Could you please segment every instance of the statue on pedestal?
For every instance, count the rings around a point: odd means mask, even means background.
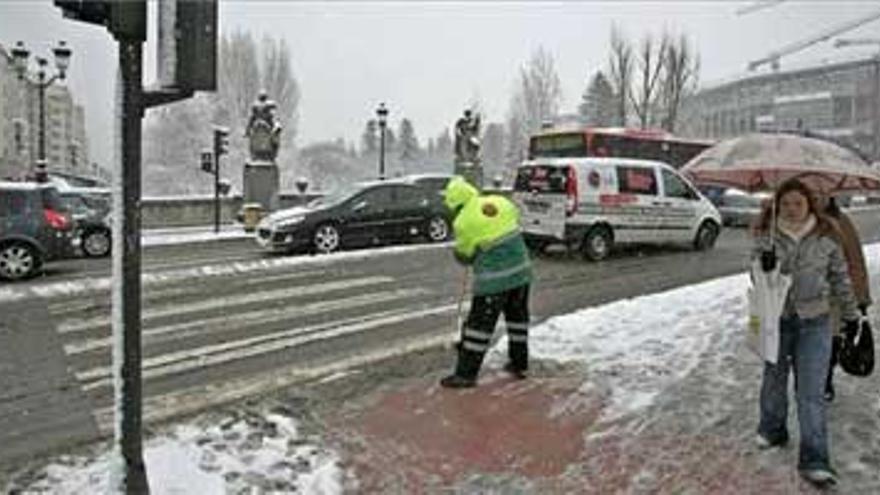
[[[277,106],[275,102],[269,99],[266,91],[260,91],[257,101],[253,104],[250,118],[246,128],[245,136],[249,138],[249,148],[252,161],[260,161],[275,162],[280,144],[281,123],[276,120],[275,113]]]
[[[479,114],[474,115],[470,108],[464,111],[463,117],[459,118],[455,125],[455,140],[454,144],[455,152],[455,160],[456,164],[468,163],[475,164],[479,162],[480,139],[479,136],[480,118]]]

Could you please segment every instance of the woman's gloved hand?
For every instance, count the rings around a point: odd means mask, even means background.
[[[768,250],[762,251],[760,257],[762,270],[765,272],[769,272],[774,270],[777,264],[778,260],[776,254],[774,250]]]

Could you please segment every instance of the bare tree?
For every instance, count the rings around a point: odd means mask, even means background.
[[[611,34],[609,64],[610,81],[614,89],[616,104],[617,125],[626,126],[628,105],[627,100],[631,85],[634,62],[632,48],[628,41],[624,38],[618,26],[614,24]]]
[[[638,54],[637,80],[635,85],[630,85],[629,97],[634,111],[639,121],[641,128],[647,128],[652,122],[657,103],[661,77],[663,73],[669,40],[668,33],[661,36],[659,44],[651,34],[647,34],[642,40]]]
[[[660,90],[660,99],[664,114],[661,123],[661,128],[674,133],[682,105],[684,100],[696,91],[699,80],[700,62],[698,53],[695,48],[692,48],[685,35],[681,35],[677,41],[671,41],[667,45],[663,83]]]
[[[524,146],[530,134],[540,129],[543,123],[555,119],[558,114],[561,101],[561,86],[552,55],[542,48],[538,48],[533,54],[529,62],[520,69],[519,85],[511,100],[507,122],[509,140],[507,156],[508,160],[520,160],[523,156],[522,151],[514,148]]]

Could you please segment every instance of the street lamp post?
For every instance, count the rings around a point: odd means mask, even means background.
[[[872,131],[873,135],[872,144],[872,157],[874,161],[880,160],[880,50],[874,56],[874,78],[872,91],[873,95],[872,110]],[[839,39],[835,40],[834,47],[839,48],[851,46],[859,46],[872,45],[876,46],[880,49],[880,39],[876,38],[870,39]]]
[[[387,120],[388,110],[383,102],[380,104],[376,111],[380,132],[380,141],[379,164],[379,179],[384,181],[385,175],[385,139]]]
[[[23,80],[37,88],[38,93],[39,119],[38,156],[35,174],[39,180],[46,180],[46,159],[45,142],[46,138],[45,123],[45,90],[57,80],[65,78],[66,73],[72,53],[64,41],[59,41],[58,46],[53,49],[57,73],[47,79],[46,66],[48,62],[45,57],[36,57],[38,68],[35,80],[27,73],[30,52],[25,47],[23,41],[18,41],[11,52],[19,79]]]

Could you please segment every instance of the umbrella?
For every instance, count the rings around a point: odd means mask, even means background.
[[[772,190],[788,179],[797,178],[813,190],[827,194],[845,192],[880,190],[880,173],[872,168],[856,153],[827,140],[788,134],[751,134],[722,141],[698,154],[682,168],[682,172],[698,184],[734,187],[749,191]]]
[[[785,181],[796,178],[806,184],[811,190],[826,194],[854,191],[880,190],[880,173],[874,170],[857,154],[839,145],[826,140],[789,134],[751,134],[723,141],[703,151],[684,166],[681,171],[698,184],[734,187],[752,192],[775,189]],[[775,362],[779,343],[779,320],[791,282],[790,276],[779,274],[780,268],[775,258],[776,202],[771,201],[773,224],[770,230],[771,251],[767,252],[770,271],[761,270],[761,260],[754,260],[752,266],[752,288],[749,293],[750,308],[761,324],[757,335],[750,334],[757,342],[756,348],[766,361]]]

